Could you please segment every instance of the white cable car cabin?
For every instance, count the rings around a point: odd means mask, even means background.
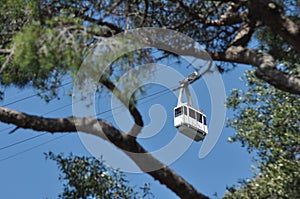
[[[174,125],[178,130],[181,133],[198,142],[199,141],[203,140],[208,133],[206,115],[202,112],[192,107],[192,101],[188,87],[188,83],[184,83],[180,88],[180,91],[177,105],[174,109]],[[182,103],[183,92],[185,89],[186,97],[188,102],[186,103]]]

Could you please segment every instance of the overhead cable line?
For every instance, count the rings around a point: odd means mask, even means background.
[[[49,143],[59,139],[68,135],[71,135],[69,134],[66,134],[62,135],[58,137],[53,138],[47,141],[46,141],[34,146],[22,151],[21,151],[9,156],[2,159],[0,159],[0,162],[2,162],[9,159],[13,158],[17,156],[25,153],[41,146]]]
[[[25,139],[14,143],[0,148],[0,152],[1,151],[8,148],[12,147],[25,142],[36,138],[39,137],[43,136],[44,135],[48,133],[42,133],[44,134],[39,134],[35,136],[31,137]]]
[[[20,102],[34,97],[39,95],[43,93],[46,93],[44,92],[38,92],[38,93],[30,95],[20,99],[7,103],[1,106],[4,107]],[[64,84],[63,84],[56,88],[60,88],[63,87],[72,83],[73,82],[68,82]]]
[[[143,102],[138,104],[143,104],[159,97],[166,94],[170,91],[174,91],[177,87],[178,86],[173,86],[173,87],[162,90],[151,94],[140,98],[138,101],[141,101],[148,98],[156,95],[161,94],[160,96],[159,96]],[[46,133],[30,137],[28,138],[0,148],[0,151],[14,146],[25,142],[42,136],[47,134],[49,133]],[[39,116],[44,116],[50,113],[52,113],[63,109],[75,103],[70,103],[70,104],[65,105],[57,108],[48,112],[44,113],[41,115]],[[102,115],[111,111],[114,110],[124,107],[124,105],[120,105],[111,109],[106,110],[96,114],[96,116]],[[5,129],[2,129],[1,131],[10,129],[14,127],[9,127]],[[19,128],[15,128],[13,131],[17,130]],[[112,115],[111,114],[108,118],[112,117]],[[189,65],[191,64],[190,62]],[[74,102],[76,103],[78,102]],[[165,92],[167,93],[164,93]]]
[[[0,162],[7,160],[22,154],[32,150],[38,147],[53,141],[56,140],[57,140],[67,135],[71,135],[69,134],[65,134],[65,135],[51,139],[42,143],[24,150],[16,153],[0,160]],[[44,133],[42,134],[41,134],[28,138],[0,148],[0,152],[1,151],[5,149],[10,148],[33,139],[35,139],[44,135],[48,134],[49,133]],[[139,99],[139,100],[143,100],[150,97],[157,95],[159,95],[153,98],[151,98],[141,103],[142,104],[143,104],[152,100],[160,97],[163,95],[167,94],[168,92],[165,91],[170,91],[169,89],[165,89],[160,91],[159,91],[150,95]],[[103,112],[96,114],[99,115],[100,115],[112,110],[120,108],[122,106],[118,106],[113,109],[107,110]],[[113,116],[114,115],[111,115],[106,117],[103,119],[107,119]],[[125,111],[121,111],[121,112],[115,114],[119,114]],[[160,95],[157,94],[162,94]]]
[[[141,103],[139,104],[143,104],[159,97],[166,94],[170,91],[174,91],[177,87],[177,86],[172,87],[174,88],[167,88],[165,89],[138,99],[138,101],[141,101],[147,98],[160,94],[159,96],[152,98]],[[19,152],[15,154],[2,159],[0,159],[0,163],[1,162],[19,155],[43,145],[53,141],[61,138],[70,134],[68,134],[58,137],[52,139],[42,143],[30,148],[23,151]],[[33,139],[35,139],[44,135],[48,134],[49,133],[44,133],[19,141],[1,148],[0,147],[0,151],[17,145]],[[74,103],[71,103],[55,109],[46,113],[42,114],[42,116],[60,110],[69,106],[73,104]],[[96,114],[98,116],[116,109],[123,107],[123,105],[110,109]],[[64,84],[64,86],[71,83],[71,82]],[[111,115],[106,118],[109,118],[113,116],[114,115]],[[31,97],[32,96],[27,96],[26,99]],[[122,111],[117,114],[124,112]],[[35,96],[38,94],[34,95]]]

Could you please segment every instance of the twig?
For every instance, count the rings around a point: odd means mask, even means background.
[[[13,48],[10,52],[10,53],[7,57],[0,70],[0,74],[3,72],[9,63],[11,59],[11,57],[12,57],[14,53],[14,49]]]

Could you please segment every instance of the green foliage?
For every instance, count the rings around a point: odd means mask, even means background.
[[[50,152],[45,157],[55,161],[59,168],[62,173],[59,178],[60,180],[64,182],[63,187],[63,193],[59,195],[59,198],[99,198],[103,199],[120,198],[130,198],[134,199],[141,198],[151,198],[154,196],[150,192],[149,184],[146,183],[144,186],[139,188],[139,192],[133,189],[135,188],[130,186],[123,173],[108,166],[102,161],[92,157],[83,157],[73,156],[71,153],[68,157],[64,157],[62,154],[56,155]]]
[[[23,31],[18,33],[13,39],[14,56],[11,63],[2,74],[2,85],[8,85],[13,84],[22,87],[29,85],[40,90],[41,92],[50,91],[55,98],[56,94],[56,90],[61,83],[61,78],[71,69],[77,67],[78,69],[80,62],[80,54],[83,52],[79,49],[77,45],[68,45],[64,39],[59,37],[60,32],[57,30],[49,28],[41,28],[38,23],[23,28]]]
[[[260,49],[272,55],[275,60],[279,63],[283,65],[290,64],[289,69],[295,68],[295,69],[300,67],[299,63],[300,57],[299,53],[292,47],[279,35],[274,33],[268,26],[262,26],[256,29],[255,37],[260,42],[257,44]],[[282,12],[287,16],[296,24],[300,24],[300,0],[292,0],[288,1],[284,0],[276,0],[275,2],[279,4],[282,8]],[[297,74],[294,75],[299,75],[299,70]]]
[[[299,96],[280,91],[257,79],[254,75],[253,71],[246,72],[246,78],[248,89],[246,93],[239,90],[234,90],[228,99],[227,106],[235,111],[234,119],[229,119],[229,126],[233,127],[237,132],[234,137],[230,138],[230,141],[240,141],[243,146],[247,147],[248,151],[256,153],[255,159],[260,173],[256,173],[256,177],[248,182],[244,182],[238,190],[231,188],[229,193],[224,198],[300,198],[300,193],[299,189],[300,185],[300,163],[299,159],[300,133],[300,123],[299,119],[300,105],[300,101]]]
[[[267,27],[263,27],[265,28],[260,28],[256,33],[256,38],[260,40],[259,47],[262,50],[271,54],[276,61],[281,64],[285,65],[289,63],[290,64],[289,69],[295,68],[295,69],[299,67],[299,63],[300,56],[298,52],[294,50],[291,46],[278,35],[276,35]]]
[[[0,62],[1,66],[8,60],[5,69],[1,74],[1,85],[6,86],[14,85],[20,87],[31,86],[39,91],[40,95],[47,101],[57,96],[58,89],[62,82],[62,78],[68,71],[75,71],[79,68],[84,50],[81,45],[90,37],[76,34],[75,30],[82,24],[82,20],[71,18],[63,15],[54,16],[50,18],[43,17],[42,13],[37,1],[9,0],[1,1],[0,25],[2,36],[0,38],[0,47],[12,50],[12,57],[0,56]]]
[[[0,48],[9,49],[12,51],[12,56],[4,55],[0,54],[0,67],[8,60],[9,60],[0,76],[0,84],[5,87],[13,85],[22,88],[26,86],[32,87],[37,90],[44,99],[48,101],[58,96],[58,88],[62,85],[62,80],[65,75],[75,75],[83,61],[89,48],[88,46],[98,40],[103,35],[107,28],[101,26],[96,23],[87,23],[77,11],[77,8],[68,1],[64,2],[65,6],[51,10],[50,12],[47,3],[38,1],[7,0],[0,3],[3,7],[1,8],[0,21],[1,33],[6,32],[0,38]],[[108,78],[112,75],[116,78],[121,76],[132,67],[133,61],[139,61],[134,64],[142,63],[146,56],[138,56],[129,53],[122,58],[123,54],[126,49],[119,49],[118,46],[123,44],[116,44],[114,53],[110,52],[104,56],[94,64],[97,69],[93,74],[102,74],[99,71],[99,63],[105,63],[106,60],[122,59],[124,60],[112,65],[119,70],[113,74],[108,74]],[[119,41],[126,46],[126,41]]]

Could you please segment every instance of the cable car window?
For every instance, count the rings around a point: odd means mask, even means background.
[[[184,114],[187,115],[187,107],[184,106]]]
[[[198,113],[197,114],[197,119],[201,124],[202,122],[202,114]]]
[[[204,125],[206,125],[206,118],[207,117],[203,116]]]
[[[180,108],[175,109],[175,117],[182,115],[182,107],[178,107]]]
[[[194,114],[196,114],[194,110],[190,109],[189,110],[189,116],[195,119],[196,119],[196,115]]]
[[[203,123],[202,122],[202,120],[203,116],[204,115],[200,114],[199,122]]]
[[[200,115],[197,111],[196,113],[196,118],[198,122],[199,120]]]

